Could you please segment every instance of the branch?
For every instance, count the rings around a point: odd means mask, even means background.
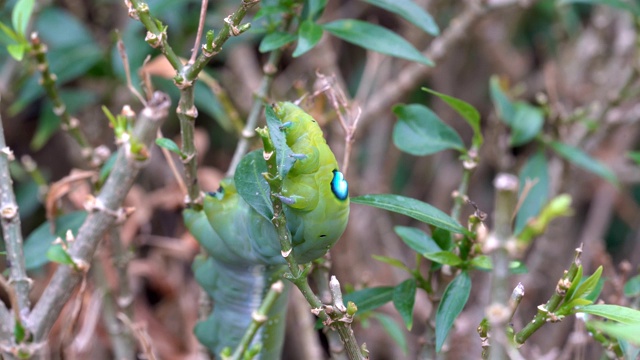
[[[486,310],[488,320],[493,332],[493,341],[490,358],[494,360],[507,359],[506,347],[508,343],[504,331],[511,314],[508,302],[508,275],[509,259],[507,245],[512,235],[512,215],[517,201],[518,185],[518,178],[510,174],[502,173],[497,176],[494,182],[494,186],[496,190],[494,220],[494,230],[487,240],[486,246],[488,252],[491,252],[493,261],[491,303]]]
[[[362,115],[362,122],[369,122],[374,120],[379,114],[387,111],[391,105],[397,102],[421,83],[435,68],[415,63],[411,63],[404,68],[394,79],[376,92],[365,104]],[[443,32],[441,36],[437,37],[423,53],[426,57],[437,63],[444,58],[448,51],[469,35],[469,28],[482,16],[490,9],[491,10],[516,4],[518,0],[503,1],[488,8],[480,5],[481,1],[470,1],[464,12],[452,20],[448,28]]]
[[[249,347],[258,330],[268,319],[268,314],[278,298],[284,290],[284,284],[279,280],[274,283],[271,286],[260,306],[252,315],[252,320],[250,324],[233,354],[229,359],[239,360],[244,358],[245,354],[249,350]]]
[[[29,294],[31,282],[26,273],[25,262],[23,248],[23,240],[21,230],[21,223],[18,210],[9,170],[9,162],[14,159],[13,153],[6,145],[2,123],[2,119],[0,118],[0,216],[10,271],[9,283],[14,285],[16,295],[18,308],[14,309],[20,316],[16,321],[21,321],[21,317],[28,316],[30,308]]]
[[[237,166],[242,158],[246,153],[249,147],[250,139],[254,137],[257,124],[263,107],[264,101],[270,88],[277,70],[277,67],[282,55],[282,49],[276,49],[270,53],[267,63],[263,66],[264,74],[260,86],[255,95],[254,102],[241,135],[243,136],[238,143],[233,157],[228,170],[225,176],[233,176]],[[289,27],[287,22],[285,27]]]
[[[73,139],[77,142],[81,149],[81,154],[83,158],[94,166],[98,166],[105,159],[94,158],[94,150],[87,139],[85,135],[79,128],[80,123],[78,119],[71,116],[65,104],[60,97],[55,84],[57,77],[50,70],[49,64],[46,57],[47,47],[40,39],[37,33],[33,32],[30,37],[31,45],[31,52],[35,58],[37,63],[37,68],[41,74],[41,84],[47,95],[53,104],[53,111],[62,121],[62,129],[69,133]]]
[[[576,249],[574,259],[569,269],[565,271],[562,277],[558,282],[555,293],[551,297],[546,304],[538,306],[538,311],[533,320],[526,325],[522,330],[515,334],[514,339],[516,344],[522,344],[552,317],[553,313],[558,307],[566,295],[567,285],[570,285],[576,274],[581,263],[580,257],[581,257],[583,251],[582,246]]]
[[[99,242],[103,235],[117,220],[121,221],[126,215],[121,206],[139,171],[148,162],[149,150],[155,138],[157,131],[167,114],[170,103],[168,96],[160,92],[156,92],[138,117],[130,139],[143,146],[135,153],[130,143],[126,143],[120,148],[118,156],[110,175],[93,205],[93,210],[81,228],[75,240],[69,249],[69,253],[79,267],[86,271]],[[40,341],[46,337],[65,304],[71,296],[75,288],[83,276],[83,272],[74,270],[73,267],[60,265],[28,319],[28,327],[32,332],[36,341]]]

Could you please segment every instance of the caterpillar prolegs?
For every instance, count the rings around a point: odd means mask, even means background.
[[[252,197],[269,188],[264,179],[254,178],[265,184],[250,184],[246,190],[248,180],[237,173],[235,179],[224,179],[218,192],[206,195],[203,213],[186,208],[184,216],[187,227],[209,254],[209,259],[194,262],[196,278],[214,300],[214,311],[210,317],[196,326],[196,334],[201,342],[217,355],[226,347],[235,348],[250,322],[252,312],[257,308],[269,287],[286,270],[285,261],[281,254],[279,239],[272,224],[268,208],[256,206]],[[326,143],[321,129],[314,118],[292,103],[284,102],[273,105],[273,113],[267,108],[267,116],[275,114],[278,126],[270,128],[272,140],[274,131],[282,131],[287,144],[277,145],[278,155],[287,154],[295,161],[283,173],[282,199],[288,228],[292,236],[293,254],[298,263],[306,263],[321,257],[333,246],[346,228],[349,212],[348,184],[340,172],[334,155]],[[272,310],[267,324],[253,341],[262,345],[261,359],[279,359],[282,346],[287,295],[285,290]],[[261,149],[245,155],[240,165],[266,171]]]

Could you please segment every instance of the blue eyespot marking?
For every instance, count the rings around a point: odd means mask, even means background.
[[[333,177],[331,181],[331,189],[333,193],[339,200],[343,200],[347,199],[348,195],[348,183],[345,179],[343,174],[337,170],[333,170]]]

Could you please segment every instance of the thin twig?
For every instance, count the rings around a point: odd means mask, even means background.
[[[144,325],[140,324],[133,323],[129,317],[122,313],[119,313],[117,317],[122,323],[126,325],[133,334],[138,341],[140,345],[142,352],[147,360],[156,360],[157,358],[154,348],[153,348],[151,339]]]
[[[18,321],[22,320],[21,319],[20,314],[20,308],[18,303],[18,299],[16,293],[14,289],[10,284],[4,277],[1,273],[0,276],[0,287],[8,294],[10,305],[11,303],[11,308],[14,314],[14,318]],[[4,303],[1,304],[4,306]]]
[[[80,121],[76,118],[71,116],[66,105],[61,98],[56,87],[56,75],[51,72],[49,64],[46,57],[47,50],[47,46],[42,42],[37,33],[33,32],[30,37],[31,45],[31,51],[37,63],[37,67],[41,74],[41,80],[42,86],[53,105],[53,112],[61,119],[62,125],[62,129],[69,133],[73,139],[77,142],[81,149],[81,154],[83,158],[94,166],[99,166],[98,159],[93,159],[94,150],[80,128]]]
[[[284,290],[284,284],[279,280],[272,284],[264,298],[259,308],[251,315],[252,319],[250,324],[231,357],[228,359],[238,360],[243,359],[245,353],[248,349],[253,339],[260,328],[268,319],[268,314],[278,298]]]
[[[139,93],[137,89],[133,86],[131,77],[130,68],[128,57],[124,43],[118,32],[118,38],[117,45],[118,51],[122,61],[126,78],[127,86],[131,92],[135,96],[136,96],[142,105],[146,106],[146,101],[144,97]]]
[[[173,157],[170,151],[163,147],[161,147],[162,154],[167,162],[174,177],[179,187],[182,194],[186,196],[188,192],[188,190],[184,182],[183,177],[178,170]],[[157,137],[158,139],[163,138],[163,135],[161,129],[158,129]]]
[[[352,146],[355,140],[355,132],[362,113],[362,109],[358,107],[357,111],[358,111],[352,121],[346,119],[344,113],[349,115],[349,106],[346,95],[344,93],[341,88],[337,87],[335,84],[334,78],[325,76],[320,73],[316,73],[316,75],[324,84],[323,88],[325,93],[337,115],[341,126],[345,133],[345,147],[341,169],[343,174],[346,176],[349,168],[349,161],[352,149]]]
[[[168,113],[170,102],[168,96],[157,91],[138,117],[130,138],[145,146],[138,154],[132,154],[130,144],[125,144],[120,148],[116,162],[98,197],[93,201],[92,210],[88,217],[80,229],[76,238],[69,250],[70,255],[77,264],[84,264],[85,270],[91,260],[99,242],[103,235],[117,220],[121,221],[127,214],[121,207],[125,197],[132,185],[141,168],[146,164],[150,151],[146,150],[152,146],[158,129]],[[36,342],[46,338],[49,331],[83,275],[69,266],[59,266],[46,289],[30,315],[27,324],[34,336]]]
[[[532,335],[543,326],[556,310],[566,295],[566,284],[570,285],[578,270],[578,268],[581,264],[581,257],[583,250],[582,245],[576,249],[574,258],[568,270],[566,270],[556,286],[556,290],[546,304],[538,306],[538,311],[533,320],[527,324],[524,328],[514,335],[514,340],[517,345],[522,344]]]
[[[201,8],[198,26],[196,37],[188,65],[192,65],[195,61],[197,55],[200,48],[200,44],[202,36],[206,15],[208,4],[208,0],[202,0],[201,4]]]
[[[17,300],[16,304],[13,303],[14,311],[19,311],[17,320],[21,320],[19,315],[24,316],[29,315],[30,305],[29,294],[31,282],[26,273],[21,224],[16,201],[9,170],[9,162],[13,160],[14,156],[12,152],[7,146],[5,140],[1,116],[0,118],[0,219],[2,226],[7,259],[10,266],[10,274],[9,283],[13,285]]]
[[[259,120],[263,106],[263,102],[270,88],[275,74],[277,70],[277,65],[279,62],[282,54],[281,50],[277,49],[270,53],[268,60],[264,67],[265,73],[263,77],[259,88],[256,93],[254,102],[250,112],[245,126],[242,132],[242,137],[238,143],[228,170],[226,176],[232,176],[235,172],[236,168],[242,158],[246,153],[249,147],[250,140],[255,136],[255,129]]]
[[[363,122],[370,123],[375,119],[375,115],[385,112],[393,104],[397,102],[409,92],[416,88],[435,68],[416,63],[412,63],[402,69],[393,80],[387,83],[381,88],[376,91],[374,95],[367,100],[363,110]],[[449,27],[438,37],[433,41],[423,54],[437,64],[448,52],[452,48],[469,34],[469,29],[478,19],[488,11],[517,4],[520,0],[513,0],[501,1],[491,7],[482,6],[480,0],[472,0],[463,12],[451,21]]]

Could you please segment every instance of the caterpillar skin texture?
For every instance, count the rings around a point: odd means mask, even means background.
[[[235,348],[251,320],[251,313],[257,308],[270,285],[286,270],[285,261],[281,254],[279,239],[271,221],[258,213],[238,194],[233,179],[224,179],[217,193],[205,196],[204,213],[188,209],[184,211],[185,224],[211,257],[205,268],[196,269],[196,278],[214,299],[214,312],[207,321],[199,323],[196,330],[200,340],[217,355],[225,347]],[[291,102],[274,104],[274,111],[281,122],[287,143],[295,154],[301,154],[284,179],[282,195],[294,201],[283,206],[288,228],[292,235],[293,255],[298,263],[306,263],[323,256],[343,233],[348,221],[349,209],[348,186],[340,172],[334,155],[329,148],[317,123],[312,117]],[[262,331],[253,341],[263,343],[261,359],[279,359],[282,345],[284,327],[284,317],[287,294],[285,290],[269,316],[271,329]],[[271,334],[270,340],[263,337],[264,332]]]

